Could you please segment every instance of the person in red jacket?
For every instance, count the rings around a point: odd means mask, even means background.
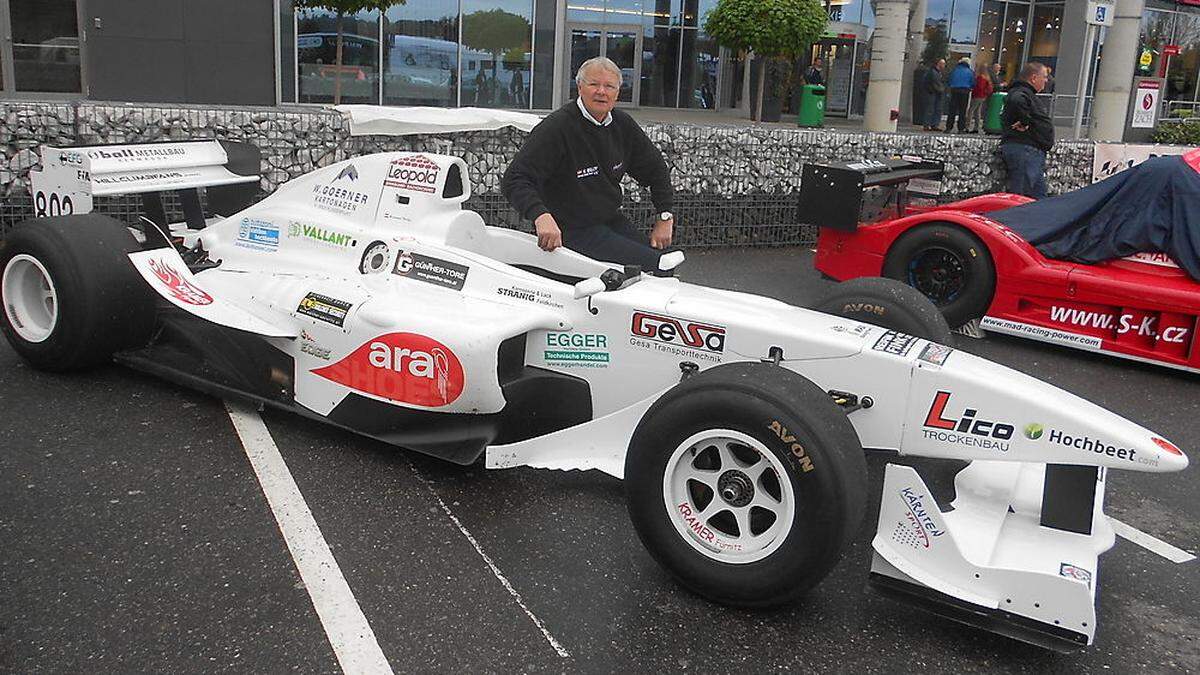
[[[982,64],[978,64],[976,71],[975,83],[972,91],[972,95],[967,114],[969,127],[968,133],[983,133],[984,129],[983,116],[987,100],[993,92],[993,85],[989,76],[988,67]]]

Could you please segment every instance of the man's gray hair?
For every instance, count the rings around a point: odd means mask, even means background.
[[[584,62],[579,68],[575,79],[577,85],[582,85],[584,78],[586,72],[595,68],[599,68],[616,75],[618,79],[618,87],[623,81],[622,70],[610,59],[606,57],[594,57]]]
[[[1025,64],[1020,72],[1019,79],[1023,81],[1028,81],[1029,78],[1046,70],[1047,66],[1040,62],[1032,61]]]

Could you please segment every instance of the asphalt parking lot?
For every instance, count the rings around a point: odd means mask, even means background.
[[[1085,650],[1064,656],[969,628],[875,595],[866,586],[883,458],[870,458],[874,490],[863,528],[841,565],[804,601],[779,611],[747,612],[715,606],[682,590],[646,554],[628,522],[620,482],[598,473],[463,468],[405,452],[286,414],[268,411],[262,417],[382,653],[393,671],[752,672],[821,670],[842,672],[983,671],[1154,672],[1200,670],[1200,561],[1177,564],[1123,540],[1100,560],[1097,643]],[[116,366],[81,375],[57,376],[31,371],[3,342],[0,355],[0,672],[278,671],[337,672],[339,660],[223,402]],[[1195,458],[1200,456],[1200,411],[1196,376],[993,335],[985,340],[962,340],[959,346],[1082,395],[1177,442]],[[1110,473],[1107,513],[1193,553],[1200,541],[1200,481],[1195,467],[1181,474]],[[808,250],[778,249],[692,252],[681,273],[686,280],[806,303],[822,292]],[[920,464],[937,479],[948,480],[947,466]]]

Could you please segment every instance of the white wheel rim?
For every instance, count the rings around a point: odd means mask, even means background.
[[[52,278],[40,261],[26,254],[17,254],[10,259],[4,270],[0,290],[8,323],[19,337],[29,342],[39,343],[49,338],[56,325],[59,314],[59,300]]]
[[[663,482],[663,497],[668,516],[681,538],[698,552],[712,559],[731,564],[745,564],[766,558],[781,546],[791,528],[795,513],[795,495],[783,463],[760,442],[747,434],[727,429],[711,429],[694,434],[676,448],[667,462]]]

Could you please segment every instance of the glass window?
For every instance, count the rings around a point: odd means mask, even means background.
[[[534,70],[532,86],[532,108],[547,109],[552,108],[554,64],[557,52],[556,47],[555,21],[557,8],[557,0],[537,0],[536,4],[534,45],[536,50],[534,57]],[[567,99],[572,95],[571,88],[564,91]]]
[[[1020,3],[1008,3],[1000,54],[998,59],[1002,66],[1002,78],[1007,82],[1011,82],[1018,74],[1024,54],[1024,48],[1028,34],[1028,28],[1027,24],[1029,5]]]
[[[643,12],[650,24],[663,26],[679,24],[683,0],[643,0]],[[695,0],[687,0],[694,5]],[[568,0],[573,3],[578,0]]]
[[[567,10],[567,20],[573,22],[587,22],[602,23],[604,20],[604,0],[567,0],[566,4]]]
[[[1031,29],[1031,38],[1029,50],[1029,60],[1040,62],[1057,71],[1057,58],[1061,34],[1063,7],[1059,5],[1035,5]],[[1048,86],[1048,93],[1053,93],[1053,89]]]
[[[640,102],[642,106],[661,107],[676,107],[676,102],[681,30],[677,28],[654,27],[645,29],[643,41],[643,58],[641,76]]]
[[[984,0],[982,4],[977,54],[977,61],[989,65],[996,62],[1002,31],[1002,24],[1004,9],[1004,4],[995,0]]]
[[[606,14],[605,19],[608,24],[641,24],[643,0],[608,0],[605,3]]]
[[[379,13],[373,11],[344,16],[342,20],[342,51],[341,68],[337,66],[338,19],[335,13],[324,10],[301,9],[297,13],[297,56],[299,71],[297,101],[309,103],[332,103],[339,89],[342,103],[377,103],[379,94]]]
[[[292,2],[280,2],[280,26],[279,46],[280,52],[280,97],[282,102],[296,102],[295,80],[296,66],[295,11]]]
[[[1162,45],[1170,44],[1172,25],[1174,14],[1167,12],[1146,10],[1141,19],[1139,48],[1135,58],[1135,76],[1156,76],[1159,70]]]
[[[383,104],[388,105],[410,105],[453,106],[457,104],[457,84],[459,61],[458,28],[458,0],[424,0],[420,3],[410,3],[389,8],[384,16],[383,79]]]
[[[464,104],[486,107],[505,107],[528,108],[532,60],[532,0],[462,0],[462,36],[465,61],[481,61],[481,65],[469,78],[467,69],[463,70],[462,95]]]
[[[701,31],[685,30],[683,34],[682,70],[680,76],[680,87],[679,108],[715,109],[716,104],[717,79],[719,47],[714,39]]]
[[[948,55],[949,27],[952,5],[952,0],[929,0],[924,31],[926,46],[922,56],[922,60],[931,62]]]
[[[15,87],[19,91],[30,91],[76,93],[82,91],[77,17],[75,0],[10,0],[10,9]]]
[[[1170,58],[1166,86],[1166,100],[1196,100],[1196,84],[1198,72],[1200,68],[1200,16],[1189,13],[1180,13],[1176,17],[1174,28],[1174,43],[1180,47],[1180,53]]]
[[[981,10],[980,0],[955,0],[953,10],[953,17],[950,40],[952,44],[975,44],[979,30]]]

